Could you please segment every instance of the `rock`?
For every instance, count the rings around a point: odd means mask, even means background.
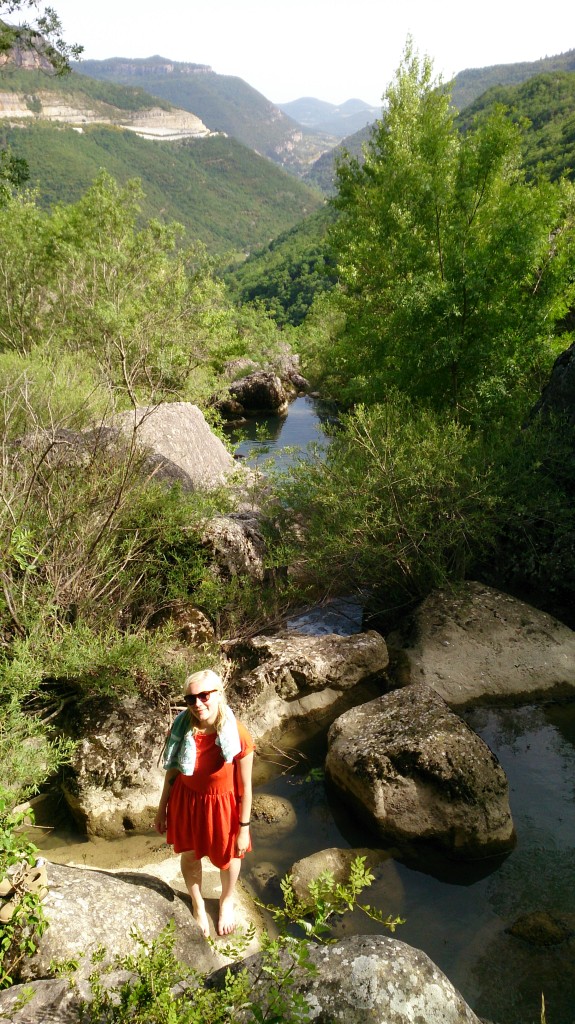
[[[320,1024],[435,1024],[480,1024],[479,1020],[445,976],[424,953],[395,939],[382,936],[354,936],[342,940],[333,945],[311,946],[309,952],[311,961],[318,972],[314,975],[296,966],[293,977],[295,992],[302,994],[310,1008],[310,1021]],[[248,970],[253,979],[252,995],[261,1005],[269,988],[275,982],[260,973],[261,955],[257,954],[241,962],[240,967]],[[212,978],[214,984],[223,984],[223,971],[218,971]],[[289,961],[284,954],[281,965],[287,968]]]
[[[252,810],[252,819],[264,825],[274,825],[274,834],[277,835],[279,829],[290,830],[294,828],[297,822],[296,814],[290,801],[280,796],[256,792],[253,797]]]
[[[262,412],[268,412],[277,415],[286,414],[288,407],[288,399],[281,380],[276,374],[262,371],[258,371],[232,383],[229,388],[232,398],[241,404],[246,414],[253,415]]]
[[[246,575],[257,580],[263,580],[265,575],[264,562],[266,547],[259,518],[255,513],[239,512],[226,516],[216,516],[207,523],[203,533],[203,542],[210,550],[216,562],[228,576]]]
[[[349,878],[349,874],[352,862],[358,857],[364,858],[366,868],[371,869],[390,858],[390,854],[386,851],[368,848],[330,848],[317,852],[294,863],[290,871],[293,887],[297,897],[302,900],[307,897],[310,883],[325,872],[330,872],[337,883],[346,883]]]
[[[530,701],[535,698],[572,696],[575,692],[575,632],[551,616],[493,588],[474,582],[466,582],[453,591],[436,591],[423,601],[412,617],[409,630],[402,643],[397,637],[388,637],[390,646],[400,643],[409,661],[409,672],[403,671],[414,682],[422,681],[433,687],[452,708],[481,703]]]
[[[215,644],[216,640],[214,628],[208,617],[191,602],[183,600],[174,600],[162,608],[156,610],[149,619],[147,624],[149,629],[156,629],[169,623],[176,632],[179,640],[183,643],[190,646],[198,646]]]
[[[551,415],[559,415],[565,418],[568,425],[572,426],[575,422],[575,342],[569,348],[558,356],[553,366],[550,378],[532,412],[530,418],[532,419],[539,414],[545,421]]]
[[[66,800],[80,828],[89,835],[110,839],[123,836],[128,832],[149,832],[155,814],[165,775],[159,765],[159,757],[170,723],[168,716],[162,716],[155,707],[140,697],[123,697],[120,701],[101,699],[83,704],[68,715],[67,730],[77,742],[71,760],[71,769],[62,786]]]
[[[176,926],[175,956],[183,962],[204,971],[214,970],[224,960],[213,952],[193,918],[190,899],[174,890],[158,878],[140,873],[113,873],[48,863],[48,892],[43,907],[49,925],[39,941],[38,952],[26,958],[21,967],[21,982],[49,976],[50,961],[85,954],[78,973],[84,978],[91,972],[90,955],[100,944],[106,948],[105,964],[111,962],[114,956],[128,954],[138,948],[129,932],[135,926],[146,941],[151,941],[173,918]]]
[[[550,946],[557,945],[565,941],[575,934],[575,921],[572,914],[569,921],[566,916],[552,914],[546,911],[538,911],[523,915],[516,920],[511,927],[507,929],[508,933],[529,943],[536,946]]]
[[[42,979],[12,986],[0,992],[0,1019],[5,1019],[12,1024],[77,1024],[80,1019],[80,1007],[83,999],[89,999],[90,993],[89,984],[81,979],[76,988],[71,988],[66,979]]]
[[[348,636],[335,635],[307,636],[294,633],[279,637],[259,636],[248,641],[224,645],[227,656],[240,667],[229,682],[230,702],[256,738],[271,740],[280,733],[283,725],[290,720],[303,719],[307,722],[321,716],[341,698],[343,694],[362,683],[382,676],[388,663],[387,648],[383,637],[374,631]]]
[[[219,438],[213,433],[199,408],[189,403],[177,402],[141,408],[118,415],[114,422],[126,435],[135,432],[137,443],[149,450],[148,465],[154,472],[155,479],[170,484],[179,481],[184,490],[208,490],[216,488],[225,483],[229,474],[237,470],[237,465]]]
[[[512,848],[515,838],[508,798],[508,786],[505,773],[488,747],[446,704],[433,689],[422,684],[414,684],[346,712],[334,722],[328,734],[327,774],[343,798],[355,808],[381,838],[402,843],[429,841],[451,856],[473,859],[501,853]]]

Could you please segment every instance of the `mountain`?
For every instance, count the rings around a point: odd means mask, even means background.
[[[116,125],[133,131],[142,136],[162,140],[205,137],[211,132],[199,118],[187,111],[179,110],[167,101],[153,97],[139,89],[115,86],[75,73],[65,76],[48,75],[41,67],[21,65],[4,70],[0,78],[0,120],[10,119],[60,122],[81,128],[90,124]]]
[[[339,106],[309,97],[305,97],[280,105],[280,109],[305,127],[340,138],[349,136],[371,123],[381,116],[381,106],[377,107],[372,106],[359,99],[350,99]]]
[[[547,72],[566,71],[575,71],[575,48],[560,54],[533,62],[521,62],[513,64],[495,65],[482,68],[463,70],[456,75],[453,82],[452,100],[454,105],[459,111],[463,111],[484,92],[497,85],[515,85]]]
[[[517,85],[495,86],[485,92],[459,115],[458,124],[462,130],[466,130],[476,115],[486,112],[496,104],[502,104],[508,108],[513,121],[527,121],[527,128],[524,133],[523,164],[528,174],[534,175],[542,170],[552,181],[564,174],[573,180],[575,176],[575,71],[539,74]]]
[[[143,216],[182,222],[190,239],[200,239],[213,251],[250,251],[267,243],[322,205],[322,197],[293,176],[230,137],[209,132],[204,123],[189,112],[174,107],[167,100],[154,98],[139,88],[120,86],[73,73],[65,77],[48,75],[32,66],[0,69],[0,149],[10,146],[14,155],[28,161],[32,185],[38,189],[40,202],[46,205],[77,200],[103,167],[121,183],[134,176],[141,179],[145,195]]]
[[[172,61],[157,55],[149,58],[138,59],[114,58],[100,61],[88,60],[74,66],[95,79],[123,85],[137,85],[156,96],[196,115],[212,131],[223,132],[293,173],[301,175],[311,166],[321,153],[335,145],[338,138],[323,135],[314,129],[301,126],[239,77],[217,74],[208,66]]]

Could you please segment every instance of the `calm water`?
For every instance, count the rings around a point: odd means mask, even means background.
[[[545,995],[547,1024],[575,1024],[575,709],[575,702],[509,709],[479,709],[468,714],[466,719],[496,754],[509,779],[511,808],[517,834],[517,846],[507,857],[462,868],[448,862],[409,863],[391,855],[378,870],[377,879],[366,895],[366,901],[407,919],[396,933],[397,937],[424,950],[449,977],[478,1015],[500,1024],[540,1024],[541,992]],[[266,862],[280,877],[288,873],[294,860],[331,846],[378,846],[377,840],[317,781],[303,781],[309,768],[323,763],[325,740],[316,740],[306,751],[297,771],[282,773],[262,787],[292,802],[298,824],[271,839],[265,827],[255,837],[259,863]],[[533,947],[505,931],[520,915],[542,910],[569,918],[574,937],[555,947]],[[273,438],[274,453],[284,445],[304,446],[317,439],[320,426],[312,399],[298,399]],[[358,606],[344,600],[313,611],[289,625],[303,632],[355,632],[359,627]],[[382,930],[359,911],[340,922],[339,933]],[[244,454],[249,452],[250,442],[246,439]]]
[[[269,459],[277,469],[285,469],[295,461],[306,457],[306,450],[309,445],[325,449],[328,442],[321,423],[329,418],[329,409],[318,400],[307,396],[300,396],[290,403],[288,415],[283,417],[274,416],[262,417],[248,421],[246,425],[242,426],[240,434],[231,432],[232,440],[242,438],[237,449],[238,455],[249,459],[249,463],[263,468]]]

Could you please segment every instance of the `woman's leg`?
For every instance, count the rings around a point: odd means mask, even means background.
[[[201,859],[196,859],[194,851],[186,851],[181,854],[181,869],[187,889],[192,900],[193,906],[193,916],[205,937],[209,937],[209,923],[206,912],[203,898],[201,894],[202,874],[202,866]]]
[[[227,935],[233,932],[235,928],[235,911],[233,894],[239,876],[241,865],[241,858],[232,858],[228,869],[224,870],[220,869],[221,888],[220,907],[218,926],[218,934],[222,936]]]

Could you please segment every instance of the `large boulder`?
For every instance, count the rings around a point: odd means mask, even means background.
[[[225,645],[226,654],[238,668],[232,676],[229,686],[231,703],[256,737],[270,739],[277,737],[286,723],[302,719],[306,721],[322,716],[346,694],[362,683],[382,677],[388,664],[387,648],[383,637],[374,630],[349,636],[331,634],[322,636],[305,636],[294,633],[281,636],[259,636],[247,641]]]
[[[128,435],[133,434],[137,444],[148,451],[148,465],[155,478],[168,484],[179,482],[184,490],[209,490],[223,485],[231,473],[237,470],[237,464],[222,442],[211,430],[200,409],[189,403],[178,402],[140,408],[118,415],[115,420],[115,425]]]
[[[435,689],[452,708],[481,703],[530,701],[536,698],[565,697],[575,695],[575,632],[551,616],[495,589],[469,580],[454,590],[435,591],[416,609],[403,636],[388,637],[389,645],[401,646],[401,681],[424,682]]]
[[[42,905],[49,925],[39,941],[37,953],[27,957],[21,968],[21,982],[49,977],[51,961],[84,955],[79,970],[81,976],[87,976],[91,971],[90,956],[100,945],[106,948],[105,963],[110,963],[115,956],[123,956],[136,951],[137,943],[130,933],[134,926],[146,941],[150,941],[173,919],[175,923],[175,954],[182,962],[209,972],[224,962],[222,957],[213,952],[193,918],[190,898],[154,876],[135,872],[114,873],[47,863],[48,894]]]
[[[271,413],[277,415],[284,415],[288,409],[288,398],[280,377],[274,373],[262,371],[257,371],[232,383],[229,388],[232,398],[240,404],[245,414],[251,416],[261,413]]]
[[[507,851],[514,845],[515,837],[508,797],[508,785],[505,773],[488,747],[447,705],[433,689],[421,683],[398,690],[348,711],[334,722],[328,734],[327,774],[342,797],[366,820],[381,839],[406,844],[428,841],[453,857],[473,859]]]
[[[310,1007],[310,1021],[319,1024],[440,1024],[480,1024],[479,1020],[448,979],[424,953],[393,938],[375,935],[347,937],[333,945],[311,946],[309,952],[311,963],[316,970],[315,974],[295,966],[292,977],[295,992],[302,995]],[[240,967],[248,970],[253,979],[252,999],[265,1004],[266,994],[276,981],[261,971],[262,955],[257,954],[241,962]],[[214,983],[223,983],[223,974],[220,970],[214,977]],[[284,954],[281,965],[287,969],[289,963]]]
[[[158,803],[163,783],[163,771],[159,766],[159,756],[171,721],[141,697],[126,697],[119,701],[104,699],[87,702],[68,715],[67,731],[76,741],[69,771],[63,785],[65,798],[80,828],[89,835],[109,839],[149,831]]]

